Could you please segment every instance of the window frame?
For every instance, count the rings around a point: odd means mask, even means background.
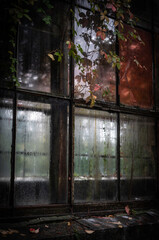
[[[112,211],[119,211],[119,209],[124,209],[125,205],[128,203],[130,207],[142,208],[145,207],[155,206],[155,199],[135,201],[134,200],[128,201],[121,201],[120,192],[120,114],[128,114],[136,116],[142,116],[147,117],[154,118],[155,122],[155,130],[159,124],[159,113],[156,108],[155,95],[154,54],[154,46],[153,29],[151,29],[152,39],[153,70],[152,72],[153,86],[152,85],[153,93],[153,98],[154,102],[153,109],[144,109],[136,107],[130,106],[120,105],[119,86],[120,81],[119,76],[119,72],[116,68],[116,102],[114,103],[97,101],[93,109],[94,111],[99,110],[114,113],[117,115],[117,177],[118,181],[117,185],[118,189],[118,200],[114,202],[94,203],[74,203],[74,181],[73,177],[74,159],[74,132],[75,124],[74,126],[75,116],[75,108],[80,108],[91,109],[90,105],[86,104],[84,100],[74,98],[74,62],[72,58],[70,58],[70,77],[69,81],[70,87],[70,96],[65,96],[55,95],[52,93],[39,92],[34,90],[29,89],[13,88],[9,89],[6,87],[2,86],[1,89],[7,97],[11,92],[13,96],[13,121],[12,138],[11,161],[11,175],[10,196],[9,200],[10,204],[8,209],[0,208],[2,216],[8,214],[10,217],[12,213],[12,208],[16,217],[16,213],[21,216],[26,215],[46,215],[51,213],[54,214],[68,214],[73,213],[77,214],[82,212],[86,214],[89,212],[93,213],[103,213],[110,210]],[[17,95],[22,93],[22,94],[26,95],[35,97],[39,96],[47,99],[48,98],[59,100],[68,101],[70,110],[69,113],[69,149],[68,172],[68,200],[67,204],[57,204],[26,207],[27,206],[19,207],[14,207],[14,192],[15,166],[16,144],[16,133],[17,101]],[[159,195],[159,165],[157,153],[157,146],[159,142],[159,138],[156,130],[155,134],[156,148],[156,195]],[[116,42],[116,52],[119,53],[119,49],[118,40]],[[78,4],[71,7],[82,7],[83,9],[90,10]],[[145,31],[151,31],[144,27],[138,26]],[[70,15],[71,23],[72,28],[74,23]],[[71,31],[71,39],[74,40],[73,34]]]

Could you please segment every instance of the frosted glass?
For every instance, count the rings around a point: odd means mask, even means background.
[[[134,199],[136,200],[153,196],[155,192],[155,164],[156,166],[155,159],[155,124],[153,119],[150,118],[135,116],[121,114],[121,119],[120,139],[121,151],[121,197],[123,200],[130,199]]]
[[[116,115],[105,112],[76,108],[75,114],[75,138],[74,169],[75,191],[75,202],[84,201],[95,201],[114,200],[116,196]]]
[[[60,101],[49,101],[44,103],[32,101],[26,101],[18,100],[17,123],[16,152],[15,181],[15,205],[32,205],[58,203],[66,203],[67,199],[67,172],[68,150],[67,144],[68,132],[68,109],[67,102]],[[62,147],[63,144],[66,147]]]
[[[12,135],[12,100],[5,98],[4,99],[0,99],[0,206],[8,206],[9,204],[9,199],[10,183],[11,165],[10,163],[11,159],[11,155]]]

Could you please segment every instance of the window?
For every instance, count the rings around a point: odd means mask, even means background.
[[[12,135],[12,131],[13,111],[13,97],[12,93],[9,97],[5,96],[5,92],[0,91],[1,98],[0,101],[0,151],[0,186],[1,184],[0,191],[0,198],[1,206],[3,207],[9,205],[10,182],[11,176],[11,170],[10,161],[11,155]]]
[[[137,31],[141,38],[144,43],[140,43],[136,40],[132,40],[127,42],[120,40],[119,42],[120,50],[120,56],[124,58],[124,59],[121,65],[120,76],[120,84],[119,88],[120,96],[120,100],[121,104],[133,106],[138,106],[144,108],[152,108],[153,104],[152,97],[152,41],[151,39],[152,37],[150,33],[139,29]],[[132,30],[130,27],[125,25],[125,35]]]
[[[117,195],[117,175],[116,171],[117,167],[116,155],[117,127],[116,114],[111,114],[106,112],[77,108],[75,111],[75,137],[74,166],[74,175],[75,201],[82,201],[86,202],[93,201],[98,201],[115,200]]]
[[[17,104],[17,125],[16,148],[15,175],[15,201],[16,205],[52,204],[53,203],[67,203],[67,183],[68,175],[67,171],[68,161],[68,125],[69,105],[67,101],[49,99],[47,100],[39,98],[34,99],[30,98],[23,100],[24,96],[20,94]]]
[[[114,203],[117,208],[122,208],[126,202],[135,204],[150,202],[155,199],[157,187],[158,155],[158,132],[159,128],[158,119],[159,100],[158,95],[158,34],[151,31],[144,22],[140,22],[136,28],[144,43],[139,44],[136,40],[124,41],[114,36],[115,29],[114,24],[115,19],[112,13],[108,15],[109,19],[108,30],[104,39],[101,38],[99,29],[100,15],[91,13],[89,4],[85,1],[53,1],[54,8],[49,10],[54,17],[50,26],[44,24],[39,16],[31,13],[33,21],[25,20],[18,25],[17,44],[17,76],[21,87],[12,87],[3,64],[8,61],[5,54],[0,61],[0,69],[3,69],[0,79],[0,208],[17,210],[19,207],[25,211],[25,209],[44,209],[43,214],[48,206],[50,213],[69,213],[73,211],[87,212],[95,206],[96,212],[104,206],[111,207]],[[79,55],[83,60],[84,71],[82,71],[69,55],[69,51],[66,41],[73,41],[83,48]],[[108,63],[104,57],[110,50],[119,54],[122,59],[120,71]],[[1,11],[0,20],[2,24],[3,33],[0,37],[0,49],[7,51],[7,35],[4,30],[6,11]],[[53,61],[47,55],[60,48],[63,54],[63,62]],[[90,93],[94,95],[96,99],[95,105],[91,106],[89,99]],[[79,24],[71,18],[70,8],[73,8]],[[131,27],[126,24],[124,35],[131,31]],[[77,34],[73,37],[72,24]],[[1,43],[5,45],[4,50]]]
[[[109,24],[105,23],[109,30],[106,34],[106,37],[103,42],[102,39],[96,34],[98,27],[100,24],[100,17],[93,14],[88,10],[87,11],[80,9],[80,13],[76,12],[76,17],[81,25],[75,24],[75,30],[77,33],[75,40],[76,44],[80,44],[83,50],[81,56],[83,61],[83,65],[85,68],[84,72],[79,69],[78,64],[75,68],[75,88],[74,90],[75,98],[80,98],[85,99],[89,96],[89,91],[94,92],[95,85],[99,83],[102,88],[96,93],[97,99],[111,102],[115,102],[116,98],[115,72],[111,65],[107,63],[101,53],[104,49],[107,52],[111,51],[115,51],[114,23],[114,19],[109,19]],[[103,91],[109,92],[109,94],[103,95]]]
[[[120,181],[121,187],[121,199],[124,200],[147,198],[155,193],[155,164],[156,166],[155,159],[155,124],[154,119],[145,117],[123,114],[121,115],[120,134],[120,153],[121,173],[121,177]]]

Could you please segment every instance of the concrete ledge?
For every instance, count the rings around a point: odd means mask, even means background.
[[[19,222],[6,222],[0,223],[0,239],[9,240],[28,240],[32,239],[43,240],[69,240],[71,239],[78,240],[88,239],[95,240],[95,239],[102,240],[159,240],[159,211],[155,210],[148,210],[150,211],[138,212],[132,215],[123,214],[119,214],[104,216],[96,216],[81,218],[73,216],[53,217],[49,217],[32,219],[27,221]],[[32,233],[31,231],[37,231],[37,233]]]

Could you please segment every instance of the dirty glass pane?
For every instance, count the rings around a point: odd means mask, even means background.
[[[16,205],[28,205],[41,204],[62,203],[66,203],[67,199],[67,162],[68,150],[67,146],[68,126],[68,106],[67,102],[60,101],[40,101],[36,100],[25,101],[20,99],[18,102],[17,123],[16,153],[15,180],[15,199]]]
[[[156,99],[156,106],[158,111],[159,109],[159,34],[157,33],[155,33],[155,49],[154,53],[155,61],[155,83]]]
[[[70,13],[68,4],[60,4],[60,2],[54,2],[52,12],[50,13],[53,19],[51,25],[44,24],[39,16],[33,16],[33,23],[28,22],[21,24],[19,28],[18,39],[18,79],[20,83],[22,88],[45,92],[51,92],[55,94],[65,95],[69,95],[69,74],[68,67],[69,61],[68,54],[68,50],[66,42],[69,38],[70,31],[69,14]],[[61,51],[63,55],[62,61],[58,63],[58,57],[54,56],[55,62],[47,55],[51,53],[53,56],[56,51]]]
[[[141,43],[137,40],[129,40],[126,42],[122,40],[119,41],[120,53],[120,57],[125,59],[121,62],[120,76],[120,84],[119,86],[120,102],[125,105],[136,106],[143,108],[152,108],[153,104],[152,87],[152,42],[150,33],[142,30],[136,29],[142,40],[143,40],[144,44]],[[129,30],[131,33],[132,29],[129,26],[125,25],[125,34],[128,34]]]
[[[121,159],[121,199],[124,200],[130,200],[128,199],[139,200],[144,198],[148,198],[153,196],[155,192],[155,131],[155,121],[151,118],[135,116],[121,114],[121,122],[120,137],[121,153],[120,151]]]
[[[87,202],[96,201],[115,200],[117,192],[116,185],[117,181],[116,174],[116,114],[109,113],[100,111],[88,110],[80,108],[76,108],[75,113],[75,141],[74,164],[74,194],[75,202]]]
[[[99,29],[100,23],[100,16],[97,14],[95,15],[88,11],[80,9],[80,14],[76,9],[76,17],[80,23],[79,27],[75,22],[75,29],[77,33],[75,40],[76,44],[81,46],[84,52],[78,54],[82,57],[82,66],[85,68],[80,70],[78,65],[75,66],[74,79],[75,88],[74,91],[75,98],[79,98],[86,99],[90,94],[90,90],[97,98],[97,100],[115,102],[116,89],[115,86],[115,71],[112,67],[111,64],[107,63],[105,58],[106,54],[110,51],[115,51],[115,46],[114,27],[113,20],[109,18],[109,24],[103,23],[107,26],[108,30],[106,33]]]
[[[12,107],[13,107],[12,103],[12,99],[10,99],[6,97],[2,98],[4,99],[0,98],[0,205],[1,207],[10,205],[9,204],[9,197],[10,181],[11,167],[10,163],[11,159],[11,155],[12,135]],[[1,90],[0,94],[2,94]]]
[[[0,85],[4,87],[9,87],[13,86],[13,82],[10,76],[9,70],[10,64],[9,56],[8,52],[9,50],[9,32],[11,28],[11,24],[8,19],[9,19],[9,12],[8,10],[10,6],[11,1],[7,0],[1,0],[0,3],[1,4],[0,9],[0,24],[1,28],[0,37]]]

